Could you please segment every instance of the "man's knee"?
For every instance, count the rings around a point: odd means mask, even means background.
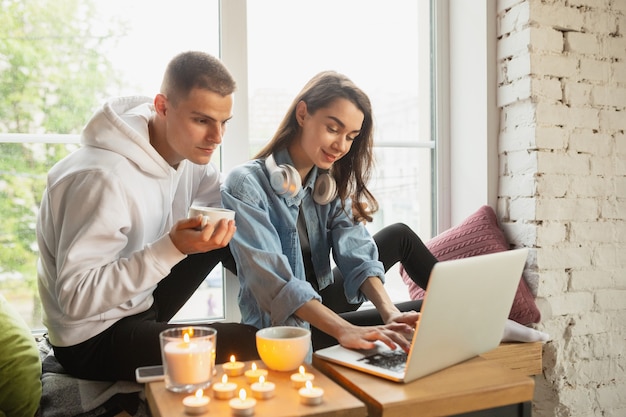
[[[217,323],[210,325],[217,330],[217,338],[216,363],[223,363],[229,361],[231,355],[235,355],[236,359],[240,361],[259,360],[256,344],[256,333],[258,329],[250,325],[239,323]]]

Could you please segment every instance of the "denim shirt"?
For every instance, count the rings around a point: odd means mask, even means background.
[[[350,200],[346,202],[346,210],[342,209],[339,197],[325,206],[313,202],[312,191],[317,174],[316,166],[296,197],[281,197],[272,189],[263,159],[257,159],[237,167],[229,174],[221,188],[223,205],[236,212],[236,232],[229,245],[237,265],[237,271],[241,287],[238,300],[243,322],[259,328],[281,325],[308,327],[310,325],[294,315],[296,310],[312,299],[321,300],[319,295],[307,280],[305,272],[297,226],[297,219],[301,203],[305,218],[312,256],[312,261],[320,291],[333,282],[330,258],[331,249],[335,263],[344,277],[344,290],[348,301],[352,303],[362,302],[366,300],[359,288],[368,277],[377,276],[384,281],[384,268],[378,257],[377,246],[363,224],[353,222]],[[274,154],[277,165],[292,163],[286,148]]]

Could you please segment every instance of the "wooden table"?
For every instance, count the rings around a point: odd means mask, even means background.
[[[276,384],[275,397],[265,400],[257,400],[254,416],[288,417],[295,416],[324,417],[367,417],[366,405],[335,383],[319,371],[308,366],[306,371],[315,375],[314,385],[325,389],[322,405],[310,406],[300,404],[298,390],[292,387],[290,377],[293,372],[283,372],[269,371],[267,380]],[[146,383],[146,396],[153,417],[189,417],[184,412],[182,402],[183,398],[189,394],[171,392],[166,389],[163,381]],[[211,398],[208,411],[202,415],[211,416],[232,416],[227,400],[214,399],[210,389],[204,394]],[[238,383],[237,393],[242,388],[246,388],[248,397],[252,397],[252,392],[244,376],[230,377],[229,381]],[[220,381],[223,373],[219,364],[214,382]],[[263,368],[263,363],[260,361],[255,362],[259,368]],[[251,363],[247,362],[245,368],[249,370]]]
[[[542,373],[542,356],[543,342],[530,342],[526,343],[520,342],[505,342],[500,344],[497,348],[493,350],[480,355],[482,357],[499,363],[510,369],[515,371],[520,374],[530,376],[538,375]]]
[[[369,417],[403,417],[417,415],[421,417],[458,415],[475,416],[530,416],[534,387],[534,380],[510,369],[497,362],[479,357],[469,360],[406,384],[393,382],[334,364],[314,356],[313,365],[367,404]]]

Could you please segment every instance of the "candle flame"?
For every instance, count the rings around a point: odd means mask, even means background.
[[[246,399],[246,391],[243,387],[239,392],[239,398],[241,401],[245,401]]]
[[[256,363],[253,362],[251,365],[251,369],[254,371],[258,370],[257,369]]]
[[[304,376],[305,374],[305,370],[304,366],[301,365],[299,368],[299,371],[300,375]]]
[[[184,333],[183,338],[184,343],[189,343],[190,337],[188,333]]]
[[[196,398],[202,398],[203,394],[203,390],[202,389],[198,389],[195,393]]]
[[[307,380],[305,384],[305,388],[308,390],[311,390],[312,388],[312,382],[309,380]]]
[[[230,362],[233,363],[235,362],[235,357],[236,356],[232,355],[230,357]]]
[[[223,374],[222,379],[222,383],[225,384],[228,382],[228,378],[227,374]]]
[[[259,378],[259,382],[261,385],[265,383],[265,378],[262,374]]]

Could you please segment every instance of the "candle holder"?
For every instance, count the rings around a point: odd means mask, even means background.
[[[209,327],[190,326],[186,327],[170,328],[160,333],[161,352],[164,370],[164,377],[166,389],[175,392],[192,392],[209,387],[212,381],[216,335],[217,331]]]
[[[290,378],[292,382],[292,386],[297,389],[304,387],[307,381],[313,381],[315,377],[313,373],[307,373],[303,365],[299,366],[299,372],[291,375]]]
[[[320,405],[323,399],[324,390],[319,387],[313,387],[311,381],[307,381],[304,387],[299,389],[300,402],[305,405]]]
[[[235,396],[235,392],[237,388],[237,384],[233,382],[228,382],[228,375],[224,374],[221,381],[216,383],[212,386],[214,397],[221,400],[230,399]]]
[[[205,413],[208,409],[208,407],[210,400],[209,398],[203,395],[203,391],[204,390],[200,389],[196,391],[195,395],[188,396],[183,399],[183,403],[184,409],[186,414],[193,415],[197,415]]]
[[[254,397],[258,399],[268,399],[273,397],[275,393],[275,384],[271,382],[266,381],[264,376],[260,376],[259,381],[252,384],[251,389]]]
[[[260,376],[267,377],[268,371],[265,369],[258,369],[256,363],[253,362],[251,365],[251,369],[245,371],[245,376],[247,380],[248,383],[251,384],[255,382],[258,382]]]
[[[229,405],[233,415],[239,417],[250,416],[254,414],[256,404],[256,400],[253,398],[247,398],[246,390],[242,388],[239,392],[239,396],[230,400]]]
[[[228,376],[232,377],[241,376],[244,372],[244,362],[236,361],[234,355],[230,355],[230,362],[227,362],[222,365],[223,370]]]

